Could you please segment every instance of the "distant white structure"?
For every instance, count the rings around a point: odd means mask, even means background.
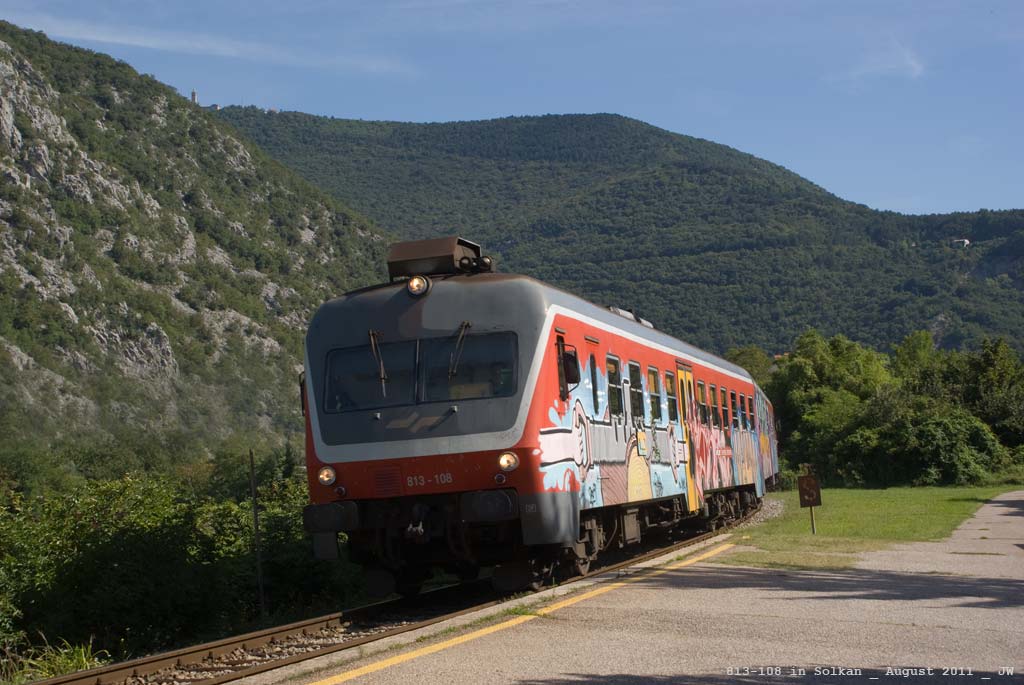
[[[194,89],[191,92],[191,102],[194,104],[198,104],[198,98],[197,93]]]
[[[952,239],[950,242],[952,247],[961,248],[965,248],[969,247],[971,243],[969,239],[965,238],[961,238],[957,239]]]

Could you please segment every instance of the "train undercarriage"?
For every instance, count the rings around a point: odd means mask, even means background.
[[[463,580],[475,579],[483,568],[493,568],[492,583],[501,592],[537,588],[555,579],[588,574],[592,562],[602,554],[640,543],[642,539],[675,531],[708,532],[724,526],[761,506],[753,485],[705,492],[705,503],[695,512],[689,512],[683,496],[590,509],[580,512],[579,536],[575,544],[524,545],[514,491],[508,491],[507,500],[467,502],[466,495],[440,495],[416,498],[360,502],[358,525],[348,532],[349,560],[364,566],[368,592],[377,596],[395,593],[414,596],[438,568]]]

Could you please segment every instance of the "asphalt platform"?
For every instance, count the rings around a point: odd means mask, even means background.
[[[732,542],[724,535],[680,558],[673,556],[626,575],[596,579],[570,593],[552,591],[546,604],[508,611],[490,622],[467,616],[448,626],[435,626],[418,636],[401,636],[365,654],[328,657],[251,681],[253,685],[284,681],[314,685],[337,685],[343,682],[384,684],[479,683],[561,684],[774,683],[1024,683],[1024,490],[1002,495],[987,503],[945,541],[902,545],[883,552],[866,553],[856,568],[837,572],[775,570],[702,563],[705,558],[727,554]],[[502,611],[492,608],[481,613],[492,617]]]

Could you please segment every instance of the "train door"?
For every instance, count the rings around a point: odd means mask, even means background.
[[[628,364],[629,398],[628,405],[628,423],[633,437],[627,444],[627,467],[628,501],[637,501],[651,499],[653,492],[649,452],[653,443],[653,429],[648,437],[646,424],[653,422],[653,416],[649,417],[647,413],[647,406],[644,401],[644,374],[640,364],[631,360]]]
[[[686,476],[687,507],[690,512],[696,511],[699,507],[698,494],[696,486],[696,466],[694,438],[689,428],[696,419],[696,407],[694,399],[693,382],[693,372],[691,367],[677,363],[677,377],[679,385],[679,396],[682,402],[682,413],[681,420],[685,442]]]

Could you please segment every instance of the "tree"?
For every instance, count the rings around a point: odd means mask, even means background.
[[[990,425],[1004,443],[1012,447],[1024,444],[1024,366],[1014,350],[1002,339],[984,341],[982,348],[978,353],[970,355],[968,365],[970,374],[965,396],[966,405],[981,419]]]
[[[763,388],[767,385],[771,375],[774,362],[770,356],[761,348],[756,345],[746,345],[748,346],[730,348],[725,355],[726,359],[746,369],[753,377],[756,383]]]

